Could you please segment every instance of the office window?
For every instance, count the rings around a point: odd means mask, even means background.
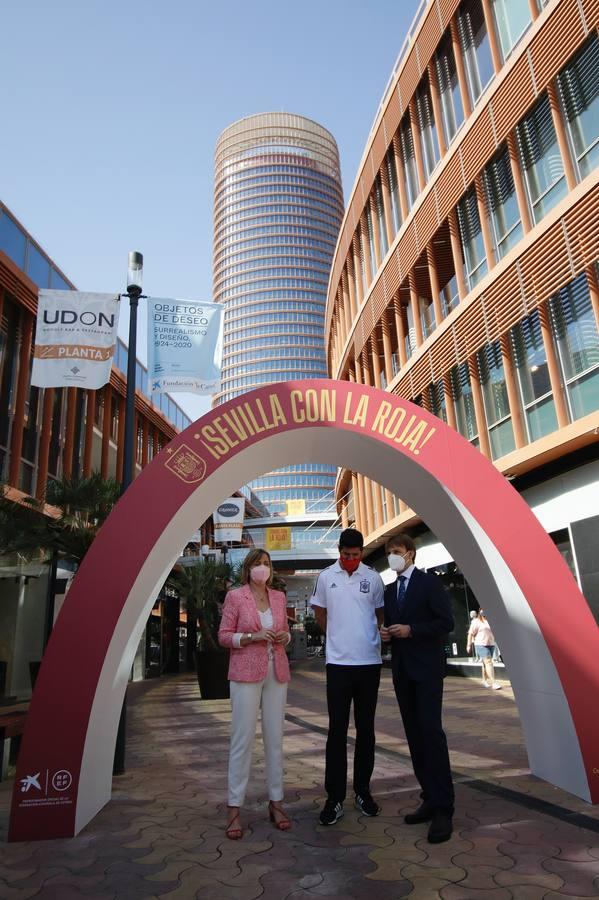
[[[394,232],[397,233],[401,225],[402,219],[398,185],[398,181],[394,155],[392,147],[386,153],[386,162],[388,174],[392,208],[392,216],[394,227]]]
[[[23,270],[25,263],[25,254],[27,241],[26,236],[21,230],[14,220],[7,213],[0,211],[0,249],[7,255]]]
[[[523,171],[534,222],[539,222],[542,218],[567,192],[563,163],[558,146],[548,98],[545,93],[525,118],[517,126],[516,130]]]
[[[474,445],[479,446],[478,433],[468,363],[464,362],[453,367],[450,372],[452,392],[456,417],[457,430]]]
[[[566,388],[571,417],[575,420],[599,409],[599,336],[586,277],[583,273],[563,288],[549,300],[549,308],[552,331],[557,346],[562,375]]]
[[[487,265],[475,189],[471,188],[458,203],[457,210],[468,284],[471,290],[480,281],[487,271]]]
[[[502,355],[499,340],[492,344],[488,344],[478,352],[477,359],[481,383],[485,413],[491,448],[492,459],[496,459],[512,451],[515,447],[515,443],[510,410]]]
[[[423,339],[426,339],[436,327],[433,304],[431,299],[424,297],[418,297],[422,332],[423,334]]]
[[[71,290],[72,288],[60,274],[60,273],[52,267],[50,277],[50,285],[51,289],[62,290]]]
[[[493,0],[493,11],[504,61],[508,57],[512,49],[521,38],[531,24],[530,8],[527,0]]]
[[[440,158],[440,154],[428,79],[426,75],[416,93],[416,106],[422,146],[424,167],[426,175],[430,176]]]
[[[488,37],[481,0],[467,0],[460,5],[458,16],[458,30],[466,71],[468,90],[473,107],[489,83],[494,73]]]
[[[557,429],[557,420],[545,350],[543,342],[538,310],[535,310],[532,314],[518,323],[511,329],[510,334],[519,391],[525,415],[525,419],[529,440],[533,441]]]
[[[459,304],[459,295],[456,275],[454,274],[446,284],[441,289],[440,295],[442,308],[444,317],[445,317]]]
[[[447,423],[447,416],[443,378],[429,385],[428,390],[428,394],[431,412],[443,421]]]
[[[558,84],[570,136],[578,166],[580,178],[586,176],[599,162],[599,38],[595,32],[587,41],[571,62],[558,75]]]
[[[442,124],[446,143],[448,147],[464,119],[464,112],[460,93],[456,65],[450,35],[447,31],[435,55],[435,66],[439,85],[442,113]]]
[[[504,146],[493,158],[484,170],[483,175],[488,207],[491,220],[495,246],[498,258],[502,258],[520,239],[522,235],[522,228],[508,151]]]
[[[40,288],[48,288],[50,280],[50,265],[48,259],[30,242],[28,243],[27,264],[27,274],[35,283]]]
[[[404,170],[404,175],[409,209],[412,207],[418,194],[418,183],[415,153],[411,128],[408,117],[404,119],[400,126],[400,137]]]

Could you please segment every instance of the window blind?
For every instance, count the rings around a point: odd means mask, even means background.
[[[532,314],[522,320],[513,327],[510,332],[510,340],[513,352],[515,365],[520,368],[528,366],[528,357],[543,346],[541,329],[538,310],[534,310]]]
[[[486,196],[490,211],[493,213],[504,204],[513,195],[515,190],[507,148],[502,148],[484,169],[483,176]]]
[[[568,121],[573,121],[590,106],[599,93],[599,38],[597,34],[593,34],[575,57],[558,75],[558,84],[562,101]]]
[[[524,167],[528,170],[541,161],[545,154],[557,142],[548,98],[545,93],[531,111],[517,126],[517,137]]]
[[[463,394],[470,394],[471,390],[469,370],[467,361],[453,367],[450,374],[451,379],[452,395],[454,401],[459,400]]]
[[[419,128],[422,133],[428,128],[434,127],[434,117],[430,95],[428,81],[428,77],[426,77],[416,93],[416,104]]]
[[[471,243],[481,231],[481,226],[478,211],[475,189],[473,187],[465,194],[459,202],[457,208],[459,225],[463,246],[469,246]]]
[[[458,31],[463,52],[475,45],[475,38],[481,28],[485,28],[485,23],[483,10],[481,0],[467,0],[467,2],[461,4],[458,15]]]

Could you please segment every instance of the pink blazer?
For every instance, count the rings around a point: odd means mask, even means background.
[[[238,648],[233,647],[232,640],[234,634],[242,632],[258,632],[262,627],[254,598],[248,585],[244,585],[228,592],[225,599],[218,637],[221,646],[230,648],[229,681],[254,682],[262,681],[267,675],[268,666],[267,643],[263,642],[252,643]],[[268,588],[268,594],[273,616],[273,627],[275,631],[288,631],[285,593]],[[289,664],[283,644],[273,644],[273,660],[275,676],[279,682],[286,682],[290,680]]]

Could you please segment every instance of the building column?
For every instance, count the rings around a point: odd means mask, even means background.
[[[468,367],[472,392],[479,439],[479,447],[482,453],[489,459],[491,459],[491,451],[486,420],[480,377],[475,356],[468,358]]]
[[[478,211],[481,227],[484,248],[487,261],[487,268],[489,272],[495,265],[495,255],[487,211],[486,201],[482,184],[482,180],[480,174],[475,177],[475,189]]]
[[[142,460],[141,464],[143,469],[148,463],[148,448],[149,426],[148,419],[144,416],[142,420],[142,438],[143,442],[142,453]]]
[[[492,59],[494,71],[497,76],[503,65],[501,50],[497,37],[494,18],[490,0],[482,0],[482,6]]]
[[[539,309],[539,317],[544,347],[546,353],[548,369],[553,397],[555,405],[558,426],[562,428],[569,424],[569,417],[561,379],[561,375],[550,326],[546,303],[542,303]]]
[[[371,481],[374,501],[374,529],[379,528],[384,525],[382,488],[378,483],[372,482]]]
[[[398,339],[398,352],[400,369],[406,365],[407,357],[405,343],[406,332],[401,307],[401,300],[399,295],[396,295],[393,302],[394,304],[394,316]]]
[[[349,285],[349,281],[350,281],[346,264],[343,269],[341,279],[344,316],[344,336],[343,343],[345,344],[352,330],[352,322],[351,303]]]
[[[118,417],[117,448],[116,469],[116,479],[122,483],[123,473],[124,447],[125,406],[125,399],[121,394],[116,395],[119,413]]]
[[[374,249],[374,253],[377,270],[380,266],[382,261],[382,252],[379,234],[378,213],[375,195],[375,187],[369,197],[369,203],[372,226]]]
[[[66,391],[67,393],[67,407],[65,433],[65,444],[63,456],[63,474],[65,478],[70,478],[72,474],[72,469],[74,449],[74,439],[76,408],[76,393],[77,389],[69,387]]]
[[[8,480],[9,484],[18,488],[22,454],[25,406],[29,387],[29,379],[33,324],[33,317],[28,311],[21,309],[21,338],[19,352],[19,361],[16,392],[10,442],[10,460]],[[10,339],[15,337],[9,335]]]
[[[367,527],[363,489],[362,476],[352,472],[352,484],[355,481],[354,503],[356,512],[356,525],[358,529],[364,533]]]
[[[503,334],[499,340],[505,376],[506,382],[506,386],[514,436],[515,446],[517,450],[525,446],[527,442],[522,410],[520,402],[515,373],[510,350],[509,338],[507,334]]]
[[[153,429],[153,458],[158,454],[160,450],[159,441],[159,434],[158,430],[155,426]]]
[[[388,247],[391,247],[395,236],[392,212],[392,207],[388,172],[384,160],[383,164],[379,170],[383,207],[385,225]]]
[[[358,354],[355,358],[355,364],[354,368],[355,372],[355,382],[358,384],[363,384],[363,377],[362,373],[360,356]]]
[[[364,267],[366,278],[366,283],[364,291],[364,294],[368,293],[373,280],[373,276],[371,263],[370,244],[366,214],[363,211],[360,220],[361,245],[363,254]]]
[[[86,390],[86,408],[85,431],[83,474],[84,479],[90,477],[92,469],[92,459],[96,397],[96,390]]]
[[[382,387],[380,359],[378,349],[378,339],[376,327],[368,342],[372,361],[372,368],[374,379],[374,387],[381,389]]]
[[[49,450],[52,433],[52,424],[54,400],[54,388],[45,388],[43,399],[42,424],[38,456],[38,461],[36,487],[36,491],[35,495],[38,500],[43,500],[46,492],[48,474]]]
[[[362,475],[364,497],[366,514],[366,535],[374,530],[374,523],[373,510],[371,486],[371,481]]]
[[[109,383],[104,386],[103,393],[102,439],[101,456],[101,474],[103,479],[109,478],[109,448],[111,433],[112,399],[112,388]]]
[[[353,324],[357,318],[357,311],[358,313],[356,298],[355,272],[353,272],[354,262],[353,254],[348,257],[345,269],[347,281],[349,301],[348,316],[348,334],[352,332]]]
[[[449,211],[448,220],[452,255],[458,290],[459,300],[461,301],[466,297],[468,290],[465,279],[463,264],[462,251],[456,208],[454,207]]]
[[[465,120],[472,114],[472,107],[467,83],[467,79],[457,24],[457,17],[455,14],[450,21],[450,29],[452,45],[456,66],[459,87]]]
[[[424,340],[423,335],[420,311],[420,305],[416,282],[413,270],[411,270],[408,277],[410,296],[410,303],[412,311],[417,349],[421,346]]]
[[[370,370],[368,359],[368,354],[367,349],[363,349],[360,355],[360,360],[362,368],[363,383],[368,386],[372,386],[372,378]]]
[[[413,95],[409,103],[409,113],[410,125],[414,147],[419,188],[419,192],[423,191],[426,185],[426,175],[424,165],[424,160],[421,137],[415,99]]]
[[[553,122],[556,134],[558,144],[564,167],[566,181],[569,191],[573,190],[577,183],[577,178],[570,150],[570,147],[561,111],[559,100],[554,82],[550,81],[547,86],[547,92],[549,100]]]
[[[353,318],[357,317],[358,308],[361,306],[363,299],[363,284],[362,280],[363,276],[362,269],[360,241],[360,226],[358,226],[352,240],[352,248],[354,264],[354,272],[356,288],[356,309]]]
[[[443,382],[445,402],[447,418],[447,424],[457,432],[457,419],[456,415],[450,376],[449,372],[443,376]]]
[[[400,140],[397,132],[393,138],[392,142],[394,158],[396,170],[402,222],[404,223],[409,214],[409,207],[406,190],[405,181],[405,174]]]
[[[431,240],[427,245],[426,252],[429,277],[430,282],[434,313],[436,326],[439,327],[443,319],[443,314],[440,297],[441,293],[434,254],[433,244]]]
[[[512,130],[507,137],[507,141],[508,153],[516,195],[517,202],[524,234],[528,233],[532,227],[531,213],[521,168],[516,138]]]
[[[438,80],[435,65],[430,60],[427,67],[430,92],[434,118],[441,159],[444,157],[447,151],[443,126],[443,119]]]
[[[381,322],[383,345],[385,379],[388,387],[394,377],[393,373],[392,350],[389,315],[389,310],[388,308],[383,311]]]
[[[540,14],[538,9],[537,0],[528,0],[528,3],[531,14],[531,18],[533,22],[538,18]]]

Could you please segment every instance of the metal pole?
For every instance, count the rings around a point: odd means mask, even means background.
[[[134,290],[130,288],[128,294],[130,306],[126,394],[125,415],[123,469],[121,486],[122,494],[126,491],[133,479],[134,450],[135,398],[136,363],[137,313],[139,298],[142,290]],[[127,695],[125,691],[118,729],[113,766],[113,775],[122,775],[125,771],[126,730]]]

